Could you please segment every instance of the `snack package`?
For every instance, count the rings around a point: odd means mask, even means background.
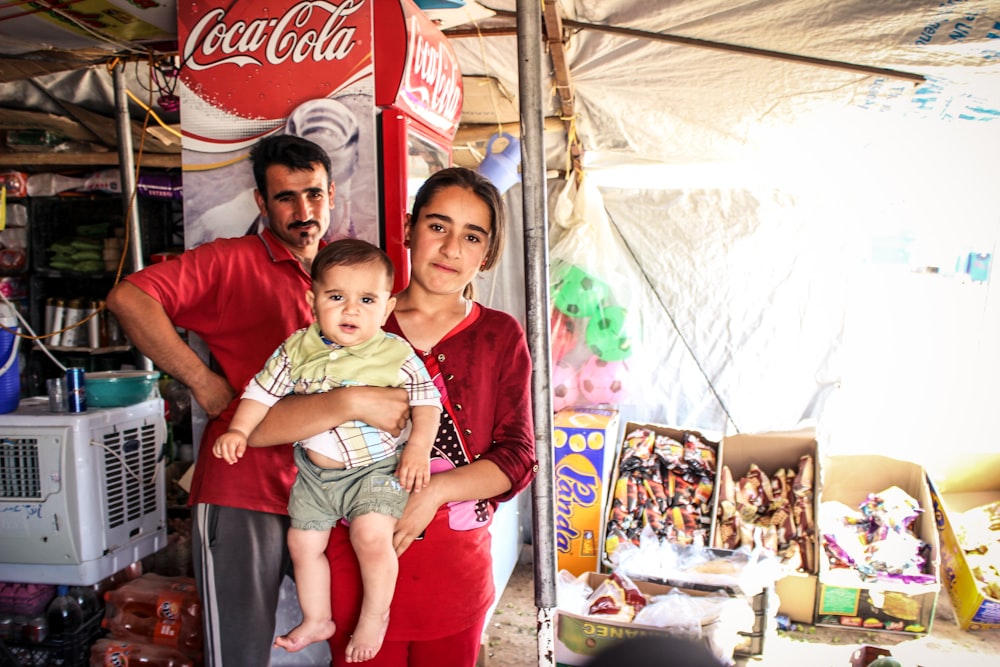
[[[627,576],[617,573],[613,573],[598,586],[588,598],[589,604],[587,612],[589,615],[600,616],[605,619],[624,622],[631,622],[637,613],[646,606],[647,602],[645,597]]]

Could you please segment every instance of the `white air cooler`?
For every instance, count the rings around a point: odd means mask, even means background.
[[[83,413],[50,413],[47,399],[43,397],[22,400],[17,411],[0,416],[0,581],[12,582],[91,585],[167,545],[163,450],[167,437],[162,398],[157,398],[130,406],[88,410]]]

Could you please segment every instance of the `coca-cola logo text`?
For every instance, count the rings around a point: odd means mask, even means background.
[[[404,89],[415,103],[414,111],[445,132],[453,132],[459,118],[462,101],[461,73],[450,48],[444,40],[430,40],[421,32],[416,18],[412,16],[409,29],[410,39],[410,57],[408,63]],[[439,119],[428,118],[423,112],[429,112]]]
[[[236,21],[230,26],[224,22],[226,11],[220,8],[210,11],[193,28],[185,45],[183,62],[192,69],[202,70],[227,64],[238,66],[272,64],[277,66],[290,58],[293,62],[300,63],[310,59],[316,62],[343,60],[348,56],[355,45],[356,26],[345,25],[345,19],[363,6],[363,1],[357,5],[350,0],[339,6],[326,2],[303,2],[295,5],[279,18],[263,18],[250,21]],[[325,21],[321,29],[308,28],[318,14],[325,13]],[[256,55],[263,49],[263,60]]]
[[[359,77],[370,64],[371,10],[369,0],[306,0],[289,6],[271,3],[232,3],[231,7],[215,7],[200,11],[193,9],[181,19],[181,28],[183,62],[181,75],[187,86],[212,105],[246,118],[279,118],[287,116],[297,104],[309,99],[327,96]]]

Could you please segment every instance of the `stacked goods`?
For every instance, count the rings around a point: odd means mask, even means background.
[[[105,249],[107,245],[110,224],[106,223],[79,224],[75,231],[75,236],[57,240],[49,244],[46,249],[49,254],[48,267],[53,269],[73,271],[88,273],[101,273],[107,269],[105,262]]]
[[[902,583],[936,583],[934,575],[924,573],[926,558],[923,552],[927,546],[914,532],[913,525],[916,519],[923,511],[917,501],[900,488],[894,486],[870,495],[856,510],[839,501],[826,501],[821,504],[821,521],[823,545],[831,571],[840,568],[857,570],[863,580],[898,581]]]
[[[96,641],[91,649],[90,658],[90,667],[119,667],[125,665],[130,666],[135,665],[145,667],[195,667],[189,656],[178,650],[170,647],[118,639],[104,638]]]
[[[101,611],[95,590],[91,587],[79,586],[71,587],[34,584],[0,583],[0,645],[4,646],[13,665],[60,665],[66,667],[85,666],[91,645],[101,634]]]
[[[105,594],[106,608],[103,624],[110,632],[110,640],[94,646],[91,655],[91,667],[114,663],[114,656],[131,656],[139,665],[138,656],[165,655],[175,661],[166,664],[188,667],[201,664],[203,651],[201,607],[193,579],[188,577],[168,577],[147,573]],[[176,662],[176,653],[186,657],[188,662]],[[171,651],[159,651],[156,647],[164,647]]]
[[[940,540],[942,582],[946,585],[952,601],[957,625],[964,630],[994,630],[1000,628],[1000,485],[1000,478],[997,474],[1000,455],[988,454],[975,457],[973,471],[936,483],[932,493],[934,516]]]
[[[12,583],[2,582],[0,586],[0,615],[7,616],[31,616],[42,613],[55,595],[56,589],[54,585],[18,583]]]
[[[815,538],[815,522],[813,514],[814,492],[814,458],[807,454],[800,458],[797,470],[781,468],[769,476],[756,464],[751,464],[747,474],[735,482],[728,464],[721,468],[717,522],[713,546],[726,549],[736,549],[742,546],[751,547],[758,542],[771,552],[776,554],[793,569],[809,572],[815,571],[812,545]]]
[[[573,579],[564,570],[560,575],[558,592],[559,608],[556,618],[555,664],[575,666],[588,664],[593,655],[626,637],[665,635],[684,638],[705,644],[721,664],[733,664],[734,651],[740,640],[740,633],[749,631],[754,622],[754,613],[747,599],[728,595],[720,591],[704,591],[632,580],[621,572],[604,575],[589,573]]]
[[[825,457],[820,467],[822,501],[818,507],[817,529],[820,536],[820,554],[814,620],[816,625],[884,631],[905,634],[925,634],[930,631],[939,591],[940,549],[933,500],[925,469],[919,464],[876,455],[838,455]]]
[[[708,545],[711,532],[713,495],[717,470],[718,443],[709,441],[698,432],[639,426],[629,424],[621,452],[605,536],[605,554],[610,557],[625,540],[637,545],[644,528],[649,527],[658,538],[674,543]]]
[[[1000,599],[1000,500],[982,506],[976,507],[954,516],[955,533],[959,546],[964,552],[966,561],[973,576],[979,584],[983,593],[991,598]]]

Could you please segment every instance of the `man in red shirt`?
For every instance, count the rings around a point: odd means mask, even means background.
[[[254,195],[259,211],[269,225],[257,235],[215,240],[183,253],[177,260],[156,264],[129,276],[109,293],[107,304],[134,345],[161,370],[191,388],[192,396],[210,417],[199,448],[190,497],[194,522],[193,545],[195,572],[203,605],[206,667],[269,664],[280,584],[290,564],[286,542],[288,493],[296,473],[290,445],[249,449],[238,466],[232,466],[212,455],[212,442],[227,429],[243,388],[279,344],[291,333],[310,324],[313,318],[303,294],[310,288],[310,267],[329,225],[335,185],[330,178],[330,161],[324,150],[313,142],[288,134],[263,138],[250,152],[256,186]],[[405,391],[368,393],[366,386],[337,389],[344,420],[357,419],[397,434],[407,412]],[[207,346],[214,363],[206,364],[178,333],[178,327],[198,335]]]

